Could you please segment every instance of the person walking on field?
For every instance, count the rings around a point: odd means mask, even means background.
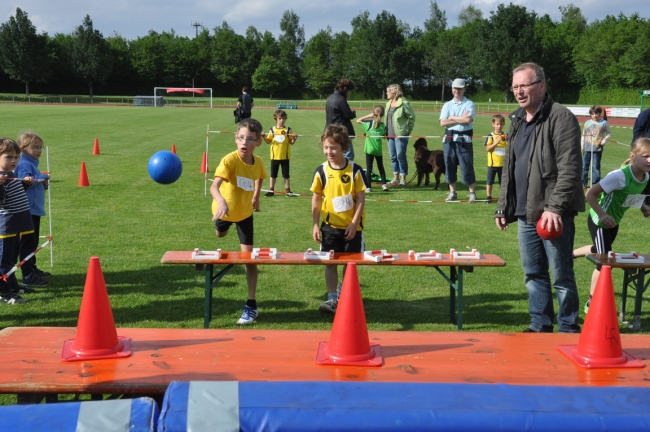
[[[443,141],[443,147],[446,170],[445,179],[449,186],[450,191],[446,202],[458,201],[456,189],[457,175],[457,165],[461,170],[461,182],[469,186],[469,203],[476,202],[475,188],[476,184],[473,162],[473,148],[472,144],[473,128],[473,119],[475,115],[475,108],[473,102],[465,97],[466,84],[464,79],[457,78],[453,81],[452,86],[453,99],[444,104],[440,115],[440,125],[445,128],[445,137]]]
[[[494,222],[499,230],[507,230],[510,223],[517,222],[521,264],[524,272],[524,280],[529,298],[530,323],[525,333],[554,332],[554,309],[549,268],[552,273],[559,308],[557,316],[559,332],[579,333],[578,316],[579,302],[572,257],[575,229],[575,218],[578,212],[585,212],[585,200],[581,180],[580,126],[576,117],[566,108],[554,102],[546,92],[546,83],[543,69],[535,63],[525,63],[514,69],[511,89],[521,108],[510,114],[511,123],[508,134],[509,140],[504,161],[502,184]],[[543,239],[537,232],[536,225],[541,220],[542,227],[550,231],[562,230],[561,236],[552,240]]]
[[[239,97],[237,103],[237,108],[241,108],[242,112],[240,119],[243,120],[252,117],[252,109],[254,106],[254,101],[252,97],[248,92],[248,87],[244,86],[242,89],[242,93]]]

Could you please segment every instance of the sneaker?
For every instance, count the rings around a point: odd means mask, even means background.
[[[491,196],[487,196],[486,199],[486,203],[489,204],[492,202],[492,198]]]
[[[45,277],[49,277],[53,275],[50,272],[44,271],[36,267],[34,267],[33,273],[42,278]]]
[[[273,191],[269,191],[263,196],[268,197],[272,197],[274,196],[274,192]]]
[[[319,308],[320,311],[324,312],[328,312],[334,314],[336,313],[337,306],[338,304],[338,300],[334,299],[329,299],[321,304]]]
[[[17,294],[31,294],[36,292],[36,290],[32,288],[25,286],[20,286],[17,288],[12,289],[12,293]]]
[[[398,184],[398,183],[397,179],[394,179],[387,183],[388,186],[397,186]]]
[[[299,194],[294,194],[292,191],[288,190],[288,192],[287,190],[285,194],[286,196],[287,197],[297,197],[298,195]]]
[[[468,203],[472,203],[476,202],[477,198],[475,193],[474,192],[470,192],[469,197]]]
[[[243,309],[241,309],[243,312],[241,318],[236,323],[242,325],[246,324],[250,324],[254,322],[258,315],[258,309],[254,309],[247,305],[245,305]]]
[[[587,314],[589,309],[590,305],[592,299],[590,298],[586,303],[584,307],[584,313]]]
[[[371,193],[371,188],[366,188],[365,191],[365,193]]]
[[[401,187],[405,187],[406,185],[406,183],[404,178],[401,178],[399,182],[399,186]]]
[[[449,194],[447,198],[444,200],[447,202],[451,202],[458,201],[457,193],[455,192],[449,192]]]
[[[386,192],[390,191],[389,190],[388,186],[386,185],[388,184],[382,184],[382,186],[381,186],[383,191]]]
[[[0,295],[0,301],[7,304],[23,304],[28,302],[28,300],[23,298],[16,294],[10,293],[6,293],[8,294]]]
[[[49,282],[46,280],[41,278],[34,273],[33,273],[28,276],[24,277],[23,276],[22,284],[23,286],[30,287],[44,287],[48,286]]]

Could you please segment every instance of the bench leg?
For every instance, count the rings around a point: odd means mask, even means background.
[[[644,268],[640,268],[637,275],[636,282],[635,308],[634,313],[633,330],[640,330],[641,327],[640,322],[641,314],[641,310],[643,295],[645,288],[644,284],[646,271]]]

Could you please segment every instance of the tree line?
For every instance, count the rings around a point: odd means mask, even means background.
[[[456,77],[466,78],[469,83],[468,94],[491,94],[497,100],[510,101],[511,70],[522,62],[535,61],[545,68],[550,93],[563,103],[575,103],[587,93],[609,94],[618,89],[631,91],[650,88],[650,69],[646,66],[650,53],[650,22],[636,14],[611,16],[588,23],[580,9],[572,4],[560,7],[561,19],[557,21],[519,5],[501,3],[487,18],[472,4],[462,9],[455,27],[448,27],[446,12],[440,9],[436,1],[430,1],[428,17],[421,27],[412,27],[385,10],[372,17],[367,10],[352,18],[350,31],[333,32],[331,28],[321,29],[307,40],[298,15],[291,9],[283,13],[279,23],[281,32],[277,38],[269,31],[261,32],[249,25],[244,35],[237,34],[225,21],[211,31],[204,28],[192,38],[177,35],[173,30],[161,33],[151,30],[144,36],[129,40],[118,34],[106,37],[96,28],[88,14],[71,34],[38,32],[25,11],[20,9],[0,26],[0,86],[7,91],[17,91],[22,84],[26,93],[73,94],[97,92],[108,95],[151,94],[153,86],[212,87],[215,95],[236,96],[243,86],[251,87],[257,97],[294,98],[324,98],[331,92],[336,81],[344,77],[352,79],[357,86],[356,97],[383,98],[387,84],[400,83],[410,99],[445,100],[450,98],[449,84]]]

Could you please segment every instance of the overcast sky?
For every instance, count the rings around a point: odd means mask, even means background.
[[[90,15],[95,28],[107,36],[117,33],[128,39],[134,39],[147,34],[150,29],[159,32],[174,29],[177,35],[193,36],[196,30],[191,24],[197,21],[210,30],[226,21],[237,33],[244,34],[247,27],[252,25],[262,32],[269,30],[277,37],[280,33],[279,24],[283,12],[291,8],[299,17],[308,39],[319,30],[330,26],[334,32],[351,31],[351,19],[367,9],[373,18],[384,9],[412,27],[423,27],[423,23],[429,16],[429,0],[309,0],[230,0],[101,0],[1,0],[0,5],[0,22],[6,22],[18,7],[27,12],[31,20],[40,32],[44,31],[51,35],[58,33],[70,33],[80,24],[86,14]],[[628,17],[637,11],[641,17],[650,18],[650,0],[548,0],[544,2],[529,0],[514,1],[539,15],[549,14],[553,20],[560,20],[559,6],[565,6],[572,2],[581,9],[588,22],[621,13]],[[471,3],[483,11],[484,18],[488,18],[500,3],[510,3],[505,1],[479,0],[472,2],[468,0],[438,0],[438,7],[446,12],[448,26],[455,26],[461,9]]]

